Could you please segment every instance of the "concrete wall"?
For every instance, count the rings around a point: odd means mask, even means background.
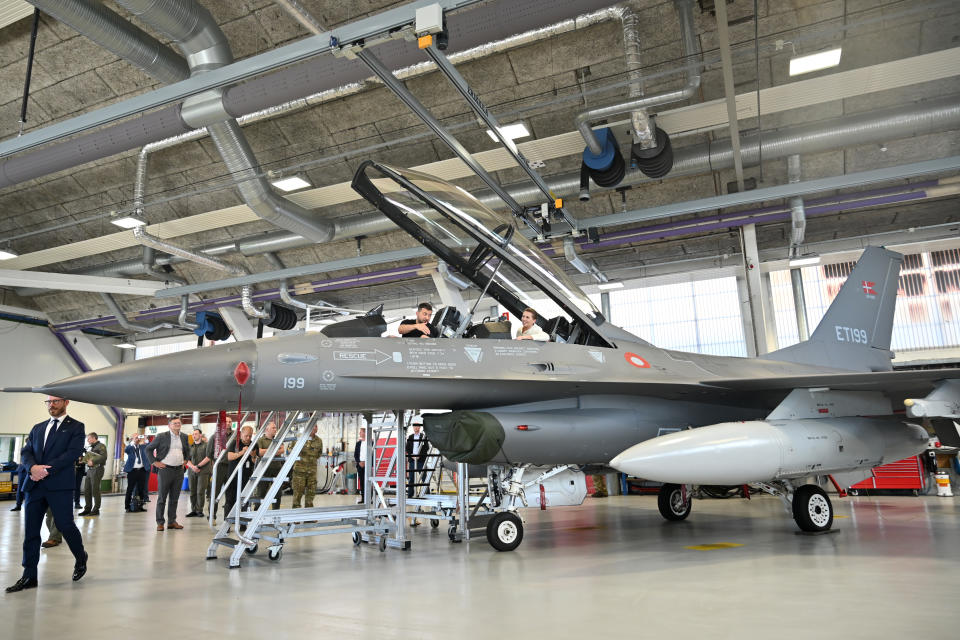
[[[80,370],[48,328],[0,320],[0,387],[39,385],[78,374]],[[0,414],[3,418],[0,434],[21,436],[28,433],[33,425],[49,417],[42,402],[46,397],[38,394],[0,394]],[[112,477],[115,437],[115,419],[109,408],[72,401],[67,408],[67,414],[85,424],[87,433],[93,431],[107,438],[108,458],[105,477]],[[19,450],[15,455],[19,461]]]

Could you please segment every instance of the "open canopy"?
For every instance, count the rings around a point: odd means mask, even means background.
[[[518,317],[531,302],[526,292],[533,287],[560,306],[563,315],[550,319],[540,317],[537,323],[561,341],[604,346],[613,346],[598,328],[606,321],[587,296],[558,265],[520,232],[512,215],[498,213],[488,208],[465,190],[428,174],[367,161],[358,168],[352,183],[353,188],[385,215],[441,259]]]

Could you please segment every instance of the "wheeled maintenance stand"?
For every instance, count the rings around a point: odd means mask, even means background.
[[[271,505],[287,479],[320,414],[317,410],[309,415],[298,412],[288,413],[266,453],[258,462],[250,478],[245,479],[236,473],[227,480],[238,485],[238,498],[233,508],[220,525],[205,554],[208,560],[217,558],[217,548],[224,546],[232,549],[229,560],[229,568],[240,568],[243,556],[258,553],[260,540],[268,542],[267,557],[274,562],[281,559],[285,542],[292,538],[341,533],[350,534],[354,544],[365,542],[377,545],[381,552],[387,548],[410,549],[410,542],[406,539],[405,520],[402,516],[404,504],[389,506],[373,480],[396,482],[398,487],[403,488],[404,477],[400,466],[395,467],[392,475],[368,478],[364,504],[294,509],[271,509]],[[283,458],[283,467],[275,477],[270,478],[263,476],[272,461]],[[262,500],[253,497],[259,482],[269,482],[270,486]],[[367,469],[371,468],[373,448],[370,439],[372,429],[367,429]],[[286,442],[293,442],[291,450],[284,457],[282,450]],[[261,426],[252,443],[256,443],[266,428]],[[402,433],[402,420],[395,427],[399,439]],[[236,470],[240,469],[245,458],[241,458]]]

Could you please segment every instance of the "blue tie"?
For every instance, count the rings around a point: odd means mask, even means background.
[[[50,447],[52,441],[57,429],[59,420],[55,418],[49,433],[44,444],[43,451],[44,455],[46,454]]]

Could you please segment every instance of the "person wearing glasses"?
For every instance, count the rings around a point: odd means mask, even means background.
[[[48,396],[45,402],[50,418],[33,426],[21,451],[21,460],[30,472],[24,487],[26,493],[24,537],[22,562],[23,574],[18,581],[6,589],[7,594],[38,587],[38,566],[41,544],[41,526],[46,510],[50,508],[57,527],[66,541],[75,559],[72,581],[79,581],[86,574],[88,555],[85,550],[80,532],[73,520],[73,516],[74,462],[83,452],[85,429],[84,424],[66,415],[69,401],[55,396]]]

